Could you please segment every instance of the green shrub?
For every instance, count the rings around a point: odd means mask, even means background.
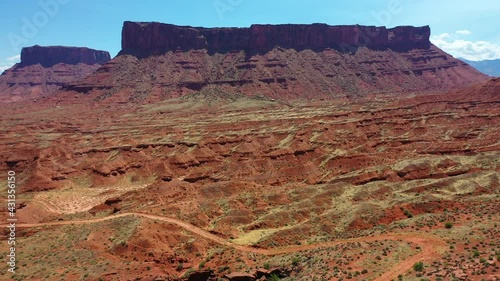
[[[275,275],[277,274],[272,274],[269,278],[268,280],[271,281],[278,281],[280,280],[279,276]]]
[[[424,267],[424,265],[422,261],[418,261],[420,262],[415,263],[413,267],[416,272],[420,272],[423,271]]]
[[[446,229],[451,229],[453,227],[453,223],[451,222],[446,222],[444,226],[445,226]]]
[[[412,218],[413,216],[413,215],[409,210],[405,210],[404,213],[404,215],[408,217],[408,218]]]
[[[190,268],[184,273],[183,278],[188,278],[195,270],[192,268]]]

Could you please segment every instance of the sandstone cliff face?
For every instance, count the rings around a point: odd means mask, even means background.
[[[360,47],[366,46],[371,49],[381,50],[390,49],[402,51],[416,48],[425,49],[430,48],[430,30],[429,26],[419,27],[404,26],[388,29],[384,27],[364,26],[355,25],[351,26],[331,26],[324,24],[300,25],[253,25],[249,28],[199,28],[175,26],[170,24],[125,22],[122,31],[122,54],[133,54],[141,56],[164,53],[168,51],[205,49],[212,53],[224,53],[230,51],[243,50],[250,53],[263,53],[269,51],[278,46],[298,50],[310,49],[314,50],[335,49],[345,52],[351,52]]]
[[[90,65],[97,64],[103,64],[110,60],[110,55],[107,51],[102,51],[81,47],[50,46],[46,47],[35,45],[35,46],[23,48],[21,52],[21,66],[26,66],[39,64],[45,67],[50,67],[60,63],[73,65],[80,64],[86,64]]]
[[[54,46],[50,47],[33,46],[22,49],[21,56],[21,62],[3,73],[0,77],[0,102],[10,102],[34,99],[54,93],[64,85],[84,78],[91,74],[103,64],[110,60],[110,56],[108,52],[95,50],[87,48]]]

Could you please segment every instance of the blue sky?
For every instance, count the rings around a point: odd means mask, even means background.
[[[311,23],[320,22],[332,25],[355,24],[386,26],[391,27],[400,25],[431,26],[433,42],[453,55],[475,60],[500,58],[500,1],[492,0],[457,1],[413,0],[360,0],[338,1],[333,0],[285,1],[259,0],[147,0],[140,1],[115,0],[0,0],[0,72],[17,62],[22,47],[36,45],[55,45],[84,46],[109,51],[113,57],[120,51],[122,21],[155,21],[174,24],[211,27],[224,26],[249,26],[254,23]]]

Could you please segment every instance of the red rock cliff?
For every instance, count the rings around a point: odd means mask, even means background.
[[[75,65],[81,63],[90,65],[97,64],[103,64],[110,60],[110,55],[107,51],[102,51],[81,47],[51,46],[44,47],[36,45],[35,46],[23,48],[21,52],[21,65],[24,66],[40,64],[44,67],[50,67],[60,63]]]
[[[31,47],[23,48],[21,54],[21,62],[4,72],[0,76],[0,103],[20,101],[31,99],[35,99],[52,94],[63,86],[70,82],[74,82],[90,75],[102,65],[110,60],[110,56],[108,52],[79,47],[50,46],[52,47],[31,46]]]
[[[69,98],[74,100],[73,94],[85,93],[87,98],[92,98],[97,101],[140,102],[151,102],[193,94],[208,95],[227,95],[242,94],[252,96],[266,96],[274,99],[287,100],[299,98],[347,98],[382,93],[403,94],[407,93],[442,92],[484,81],[487,77],[471,67],[447,54],[429,42],[430,27],[412,27],[406,26],[393,28],[358,26],[329,26],[325,24],[301,25],[253,25],[248,28],[205,28],[183,27],[167,24],[125,22],[123,27],[122,50],[119,55],[84,80],[70,83],[63,88]]]
[[[430,30],[429,26],[419,27],[403,26],[390,29],[383,27],[353,25],[349,26],[331,26],[324,24],[300,25],[296,24],[276,25],[253,25],[249,28],[199,28],[158,23],[125,22],[122,31],[122,54],[133,54],[143,56],[153,54],[159,54],[173,50],[190,50],[205,49],[213,53],[223,53],[236,50],[243,50],[249,52],[267,52],[277,46],[299,50],[309,49],[318,50],[333,48],[347,53],[363,46],[378,50],[391,49],[397,51],[405,51],[413,49],[428,49],[430,45]]]

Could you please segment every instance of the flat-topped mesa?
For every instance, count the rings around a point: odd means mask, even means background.
[[[0,103],[16,102],[27,100],[35,100],[53,94],[63,86],[76,81],[81,80],[94,73],[97,69],[110,60],[110,56],[108,52],[95,50],[82,47],[75,47],[53,46],[49,47],[34,46],[23,48],[21,52],[21,62],[4,71],[0,77]]]
[[[126,21],[123,26],[122,33],[122,49],[121,54],[131,54],[144,56],[164,53],[168,51],[206,49],[212,53],[223,53],[231,51],[243,50],[249,52],[265,52],[271,50],[277,46],[299,50],[310,49],[314,50],[335,49],[344,52],[352,52],[363,46],[373,49],[380,50],[391,49],[395,51],[405,51],[413,49],[430,49],[430,30],[429,26],[418,27],[404,26],[387,29],[383,27],[353,25],[349,26],[331,26],[324,24],[301,25],[297,24],[273,25],[253,25],[248,28],[207,28],[171,25],[154,22],[149,23],[133,22]]]
[[[51,46],[41,46],[35,45],[35,46],[23,48],[21,52],[21,61],[20,65],[24,66],[40,64],[44,67],[50,67],[60,63],[72,65],[80,64],[81,63],[90,65],[99,64],[103,64],[109,61],[111,58],[109,52],[82,47]]]
[[[200,99],[238,96],[243,95],[264,97],[277,100],[354,98],[382,93],[387,94],[428,93],[441,92],[483,81],[488,78],[464,63],[457,60],[429,42],[430,28],[406,26],[391,28],[368,26],[329,26],[325,24],[299,25],[253,25],[247,28],[214,28],[182,27],[168,24],[125,22],[122,31],[122,51],[113,60],[83,80],[68,84],[63,88],[73,100],[73,94],[83,93],[97,101],[146,103],[181,97]]]

